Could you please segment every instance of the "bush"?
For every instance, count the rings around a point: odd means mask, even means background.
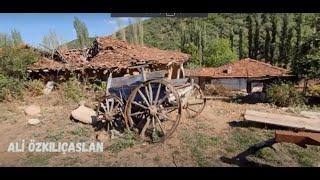
[[[37,61],[39,57],[39,55],[31,49],[26,48],[22,46],[18,46],[20,47],[4,47],[0,58],[0,68],[1,72],[7,76],[8,76],[19,79],[25,79],[27,76],[26,71],[28,66],[33,63]]]
[[[282,82],[272,84],[268,89],[267,87],[267,97],[270,102],[273,103],[278,106],[284,107],[300,105],[304,103],[304,99],[302,95],[298,92],[292,84],[290,84]]]
[[[2,74],[0,74],[0,101],[5,100],[11,100],[12,98],[16,98],[21,97],[21,93],[22,85],[20,81],[14,78],[9,77]]]
[[[309,87],[308,88],[308,94],[312,96],[315,96],[320,97],[320,84],[316,84],[318,85],[313,85]]]
[[[204,53],[205,59],[204,63],[208,66],[218,67],[223,65],[226,64],[233,62],[238,59],[237,53],[232,50],[230,43],[228,39],[225,39],[217,38],[209,44]]]
[[[66,99],[70,99],[76,102],[79,102],[84,99],[85,96],[82,90],[80,82],[73,78],[71,78],[71,79],[65,82],[60,85],[60,88],[63,92],[64,96]]]
[[[27,89],[29,93],[33,96],[38,96],[43,94],[43,91],[45,87],[42,81],[38,80],[30,80],[32,81],[28,81],[26,84]]]

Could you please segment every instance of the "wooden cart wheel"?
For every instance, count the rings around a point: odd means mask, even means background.
[[[124,115],[123,111],[124,107],[124,105],[120,98],[114,95],[108,95],[103,97],[103,99],[99,104],[97,111],[97,120],[102,122],[106,124],[107,131],[112,130],[110,129],[115,128],[118,130],[123,131],[125,126]]]
[[[128,99],[125,110],[126,115],[125,116],[126,124],[128,124],[130,129],[140,134],[141,138],[149,138],[151,142],[162,142],[166,140],[174,132],[178,125],[180,120],[182,107],[181,106],[180,98],[177,92],[169,83],[164,80],[152,80],[140,85],[134,89]]]
[[[193,118],[199,115],[203,110],[206,104],[206,99],[204,98],[204,94],[200,88],[197,84],[194,84],[194,86],[192,92],[189,97],[188,96],[187,102],[184,108],[187,112],[187,115],[192,118]]]

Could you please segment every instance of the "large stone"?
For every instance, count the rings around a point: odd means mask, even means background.
[[[50,82],[47,82],[46,86],[43,91],[43,93],[47,95],[50,94],[54,87],[54,82],[52,81],[48,81]]]
[[[29,119],[28,122],[28,124],[33,125],[35,125],[40,123],[40,120],[38,119]]]
[[[24,109],[24,112],[27,114],[25,115],[34,116],[40,116],[41,110],[39,106],[35,105],[31,105],[27,107]]]
[[[96,112],[92,109],[89,108],[82,105],[80,107],[76,109],[71,112],[71,115],[74,119],[87,124],[92,124],[94,120],[96,117]]]

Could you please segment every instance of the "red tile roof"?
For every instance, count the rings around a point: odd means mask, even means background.
[[[215,68],[211,67],[202,68],[200,69],[186,70],[186,75],[189,76],[199,76],[203,77],[222,78],[231,78],[240,77],[244,78],[251,77],[271,77],[284,76],[288,76],[288,70],[274,66],[270,64],[266,63],[256,60],[248,58],[247,58],[235,62],[218,67]]]
[[[61,62],[56,59],[51,60],[46,58],[47,59],[42,59],[31,66],[30,69],[34,70],[37,69],[71,69],[94,68],[118,68],[120,69],[125,68],[139,64],[149,63],[154,64],[167,64],[172,61],[178,64],[180,64],[186,61],[190,58],[190,55],[184,53],[173,51],[161,50],[156,48],[152,48],[144,46],[131,44],[125,41],[114,39],[110,37],[98,37],[94,42],[92,48],[88,49],[83,49],[65,50],[60,53],[65,57],[66,63]],[[88,57],[83,57],[81,51],[88,51]]]

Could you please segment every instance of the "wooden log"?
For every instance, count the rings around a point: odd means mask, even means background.
[[[284,142],[293,143],[298,145],[302,147],[306,147],[306,145],[315,145],[320,146],[320,133],[304,132],[299,132],[281,131],[276,131],[275,134],[275,138],[276,142]]]
[[[300,117],[288,115],[279,114],[262,112],[250,110],[247,110],[244,116],[245,120],[250,121],[275,125],[285,127],[307,130],[311,131],[320,132],[320,119],[316,119]]]

